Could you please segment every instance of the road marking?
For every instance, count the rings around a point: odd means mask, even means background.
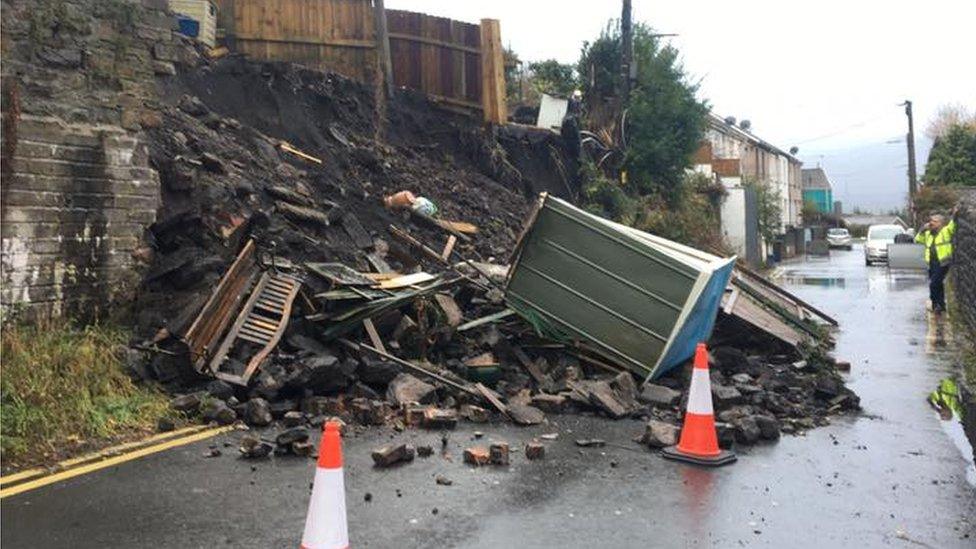
[[[79,464],[107,458],[129,450],[149,445],[149,444],[187,434],[198,432],[208,428],[206,425],[196,425],[176,430],[156,434],[140,440],[105,448],[97,452],[80,456],[59,462],[49,467],[36,467],[5,476],[0,476],[0,488],[29,479],[64,470]]]
[[[188,428],[196,432],[170,440],[166,440],[157,444],[143,447],[93,463],[83,463],[95,459],[103,453],[70,460],[82,465],[21,483],[5,489],[0,489],[0,499],[36,489],[44,486],[103,469],[163,451],[206,439],[234,429],[233,425],[222,427],[206,428],[202,430],[195,428]],[[129,443],[129,447],[139,446],[140,442]],[[7,479],[6,483],[12,482]]]

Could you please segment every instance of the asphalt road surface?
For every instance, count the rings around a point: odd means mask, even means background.
[[[462,426],[450,435],[449,460],[437,455],[395,469],[373,470],[369,450],[394,438],[440,446],[438,433],[376,429],[345,441],[347,501],[351,542],[354,547],[788,547],[976,547],[976,474],[957,424],[941,421],[925,402],[925,396],[948,371],[945,342],[951,336],[943,323],[930,320],[923,309],[927,290],[924,274],[891,273],[883,266],[865,268],[860,249],[834,252],[831,258],[788,264],[781,282],[840,320],[836,356],[853,362],[850,384],[862,399],[863,415],[843,419],[799,437],[785,436],[777,443],[739,450],[739,462],[713,471],[667,462],[630,441],[642,429],[639,421],[612,421],[564,415],[534,429],[502,425]],[[51,547],[298,547],[315,463],[301,458],[279,458],[256,463],[237,459],[232,433],[4,499],[0,540],[5,549]],[[485,432],[485,439],[505,439],[515,448],[538,434],[559,432],[559,439],[548,443],[546,460],[531,462],[514,453],[511,468],[472,468],[461,463],[461,450],[470,443],[474,428]],[[577,449],[572,439],[597,435],[611,443],[605,448]],[[222,445],[222,457],[203,458],[210,444]],[[435,484],[437,474],[453,480],[451,487]]]

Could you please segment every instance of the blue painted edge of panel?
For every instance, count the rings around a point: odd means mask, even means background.
[[[699,295],[686,320],[679,330],[665,356],[661,361],[659,367],[651,374],[651,379],[657,378],[674,368],[693,356],[698,343],[707,341],[711,335],[717,316],[722,297],[730,279],[735,262],[734,257],[714,270],[702,291]]]

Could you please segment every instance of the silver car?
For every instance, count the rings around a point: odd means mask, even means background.
[[[897,235],[906,233],[902,226],[892,224],[890,225],[871,225],[868,229],[866,240],[864,246],[865,265],[870,265],[875,262],[887,262],[888,256],[888,244],[894,243]]]
[[[852,238],[848,230],[844,228],[832,228],[827,231],[826,239],[830,248],[842,248],[849,251],[852,250]]]

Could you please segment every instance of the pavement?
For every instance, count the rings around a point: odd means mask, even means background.
[[[391,469],[372,469],[369,450],[394,439],[440,447],[440,433],[374,428],[344,440],[350,542],[356,547],[698,547],[976,547],[976,470],[958,424],[941,421],[925,401],[926,394],[949,372],[951,334],[945,322],[930,318],[923,309],[928,288],[923,273],[891,273],[885,266],[864,267],[861,249],[850,251],[834,251],[830,258],[787,263],[779,271],[783,284],[840,321],[835,356],[853,363],[848,383],[862,397],[863,415],[839,418],[802,436],[785,436],[777,443],[738,449],[739,462],[719,469],[703,469],[667,461],[630,441],[643,430],[640,422],[581,416],[550,417],[548,426],[463,425],[449,434],[448,458],[438,455]],[[3,499],[0,509],[0,543],[7,549],[33,547],[297,547],[302,531],[315,462],[295,457],[252,462],[237,458],[234,442],[242,435],[231,433]],[[547,443],[546,459],[530,462],[515,452],[510,468],[472,468],[462,463],[461,450],[472,443],[474,429],[485,432],[483,440],[506,440],[519,450],[524,442],[543,433],[559,433],[559,439]],[[605,448],[577,448],[572,439],[592,437],[608,440]],[[219,458],[203,457],[214,443],[224,452]],[[435,484],[437,474],[453,480],[451,487]]]

